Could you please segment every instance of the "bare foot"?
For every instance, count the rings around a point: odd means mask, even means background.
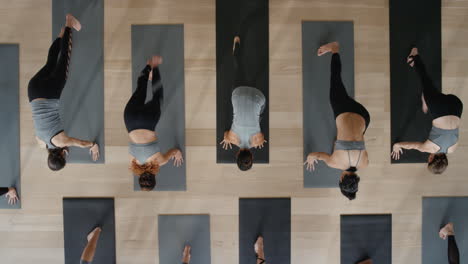
[[[73,15],[69,14],[67,14],[66,17],[66,21],[65,25],[68,27],[71,27],[78,31],[82,30],[81,29],[81,24]]]
[[[239,36],[235,36],[234,38],[233,45],[233,54],[234,54],[236,43],[240,43],[240,37]]]
[[[372,264],[372,260],[371,259],[367,259],[367,260],[357,263],[359,264]]]
[[[445,240],[448,237],[446,236],[454,235],[454,230],[453,223],[450,222],[444,226],[439,232],[439,237]]]
[[[97,235],[103,230],[99,227],[96,227],[93,231],[88,234],[87,239],[89,241],[96,235]]]
[[[418,55],[418,49],[416,48],[412,48],[412,49],[408,57],[407,58],[407,63],[412,67],[414,67],[414,58],[411,57],[414,56]]]
[[[254,247],[255,252],[259,258],[264,259],[264,241],[262,236],[259,236],[256,241]]]
[[[182,263],[189,263],[191,258],[191,252],[190,254],[191,248],[191,246],[187,245],[186,245],[183,252]]]
[[[64,34],[65,28],[66,27],[62,27],[61,30],[61,31],[58,36],[60,38],[62,38]]]
[[[428,111],[428,107],[425,101],[424,96],[423,94],[421,98],[422,102],[422,110],[426,115]]]
[[[327,44],[326,44],[322,46],[318,49],[317,54],[319,56],[321,56],[329,52],[336,53],[340,52],[339,51],[339,43],[337,42],[332,42]]]
[[[148,58],[147,65],[149,65],[153,68],[155,68],[159,66],[159,65],[163,63],[163,59],[162,57],[158,55],[156,55],[152,56],[149,60]]]

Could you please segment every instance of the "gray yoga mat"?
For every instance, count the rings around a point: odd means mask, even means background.
[[[317,56],[317,50],[320,46],[329,42],[338,41],[340,44],[340,55],[342,63],[342,79],[349,95],[354,97],[354,43],[353,22],[349,21],[334,22],[328,21],[304,21],[302,25],[303,91],[303,139],[304,145],[303,149],[304,161],[310,152],[325,152],[331,154],[333,151],[334,143],[336,139],[336,126],[333,111],[331,107],[329,98],[330,84],[330,74],[331,54],[327,54],[320,57]],[[329,167],[324,163],[320,161],[315,167],[315,171],[310,172],[306,170],[305,165],[303,171],[305,188],[318,188],[337,187],[339,182],[340,170],[334,169]]]
[[[239,264],[246,264],[255,263],[256,258],[254,250],[254,244],[258,236],[262,235],[264,239],[264,247],[266,263],[291,264],[291,202],[290,198],[243,198],[239,200]]]
[[[104,96],[103,39],[104,9],[103,0],[52,0],[52,10],[53,40],[58,35],[65,22],[65,15],[70,12],[81,22],[82,28],[80,32],[73,31],[72,40],[73,45],[68,79],[61,96],[61,116],[66,132],[69,136],[97,142],[100,147],[100,157],[97,163],[104,163],[105,159],[104,122]],[[73,147],[66,162],[73,163],[93,163],[88,149]]]
[[[63,204],[64,243],[65,255],[65,264],[75,264],[79,263],[83,251],[87,243],[87,236],[95,227],[100,226],[102,229],[98,242],[93,264],[116,264],[115,235],[114,198],[63,198]]]
[[[19,44],[0,44],[0,87],[1,91],[0,102],[0,123],[1,121],[0,132],[1,136],[0,143],[0,167],[2,171],[0,178],[0,187],[15,187],[20,195],[20,142],[19,138],[20,134],[19,119]],[[19,202],[13,206],[8,205],[8,202],[4,195],[0,199],[0,209],[13,209],[22,208]]]
[[[181,263],[183,248],[187,245],[191,245],[191,259],[190,264],[211,264],[210,219],[209,215],[159,215],[158,220],[159,259],[159,263]]]
[[[439,236],[439,231],[443,226],[449,222],[454,222],[455,237],[458,247],[460,255],[460,263],[468,263],[468,227],[466,224],[468,221],[468,197],[428,197],[423,198],[422,239],[422,263],[427,264],[431,264],[448,263],[447,249],[448,245],[447,240],[442,240]]]
[[[173,166],[173,161],[169,161],[166,165],[162,166],[157,176],[157,185],[154,191],[186,191],[185,120],[184,77],[184,29],[183,25],[132,25],[132,31],[131,35],[132,41],[132,92],[136,89],[137,83],[137,79],[142,69],[146,66],[146,62],[149,57],[153,55],[161,55],[163,58],[163,64],[159,66],[164,93],[164,98],[161,117],[156,127],[156,131],[162,152],[165,152],[172,148],[178,148],[182,151],[184,158],[184,164],[180,167]],[[140,190],[137,177],[134,177],[134,190]],[[148,89],[147,94],[147,99],[152,96],[152,92]]]
[[[392,215],[341,215],[341,264],[354,264],[367,259],[371,258],[374,264],[392,264]]]

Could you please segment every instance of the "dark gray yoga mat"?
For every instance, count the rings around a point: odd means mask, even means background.
[[[333,111],[329,101],[330,81],[330,74],[331,54],[327,54],[320,57],[317,56],[317,50],[320,46],[329,42],[338,41],[340,44],[340,56],[342,64],[342,79],[349,95],[354,97],[354,43],[353,22],[349,21],[342,21],[338,22],[328,21],[306,21],[302,23],[303,93],[303,138],[304,142],[303,153],[305,161],[309,152],[324,152],[332,154],[337,131]],[[339,182],[339,177],[342,171],[328,167],[324,162],[319,162],[315,167],[315,171],[310,172],[306,170],[305,165],[303,171],[305,188],[316,188],[337,187]]]
[[[66,132],[69,136],[97,142],[100,147],[100,157],[97,163],[104,163],[105,159],[104,122],[104,70],[103,65],[104,61],[103,40],[104,9],[103,0],[52,0],[52,10],[53,40],[58,35],[65,22],[65,15],[70,12],[81,22],[82,28],[80,32],[73,31],[72,39],[73,45],[68,79],[61,96],[61,116]],[[89,153],[89,149],[84,149],[73,147],[66,162],[75,163],[93,163]]]
[[[211,257],[210,226],[210,219],[209,215],[159,215],[158,220],[159,259],[159,263],[181,263],[183,248],[187,245],[191,245],[191,259],[190,264],[211,264]]]
[[[87,236],[95,227],[100,226],[102,229],[98,242],[93,264],[111,264],[116,263],[115,236],[114,198],[63,198],[63,205],[64,242],[65,256],[65,264],[74,264],[79,263],[83,251],[87,243]]]
[[[412,46],[417,45],[427,71],[435,86],[440,90],[442,82],[441,78],[441,0],[415,0],[409,1],[389,0],[390,46],[390,80],[391,102],[391,147],[395,142],[408,141],[417,141],[422,142],[427,139],[432,125],[432,119],[429,114],[425,115],[421,109],[421,100],[422,86],[416,71],[407,65],[406,60]],[[391,163],[427,163],[428,154],[413,150],[405,150],[399,161],[391,159]]]
[[[239,201],[239,264],[247,264],[256,263],[256,256],[254,250],[254,244],[258,236],[261,235],[264,237],[264,247],[266,263],[272,263],[291,264],[291,203],[290,198],[241,198]]]
[[[371,258],[375,264],[392,264],[392,215],[341,215],[341,264],[354,264],[367,259]]]
[[[20,195],[20,147],[19,106],[19,44],[0,44],[0,87],[1,91],[0,102],[0,121],[3,125],[0,126],[0,132],[1,136],[0,143],[0,167],[2,171],[0,178],[0,187],[15,187]],[[21,208],[20,202],[13,206],[8,205],[8,202],[4,195],[0,199],[0,209],[14,209]]]
[[[131,35],[132,41],[132,92],[136,89],[137,83],[137,79],[142,69],[146,66],[146,62],[149,57],[153,55],[161,55],[163,58],[163,64],[159,66],[164,93],[164,99],[161,117],[156,129],[162,152],[165,152],[172,148],[178,148],[182,151],[184,158],[184,164],[180,167],[173,166],[173,161],[169,161],[166,165],[162,166],[157,176],[157,185],[154,191],[182,191],[186,190],[185,118],[184,79],[184,29],[183,25],[132,25],[132,31]],[[140,190],[137,177],[134,177],[134,190]],[[147,99],[153,94],[148,90]]]
[[[458,247],[460,255],[460,263],[468,263],[468,227],[466,224],[468,221],[468,197],[424,197],[423,202],[422,233],[422,263],[427,264],[431,264],[448,263],[447,249],[448,245],[447,240],[442,240],[439,236],[439,231],[443,226],[449,222],[453,222],[454,224],[455,237]]]
[[[236,145],[232,149],[224,150],[220,144],[224,137],[224,132],[230,129],[232,124],[233,114],[231,97],[233,88],[234,72],[232,49],[234,36],[240,34],[241,42],[241,55],[246,79],[250,85],[262,91],[266,99],[265,107],[261,117],[260,126],[267,142],[262,149],[251,149],[254,157],[254,163],[269,163],[269,148],[270,144],[269,137],[269,0],[258,0],[254,1],[248,0],[216,0],[216,7],[216,124],[216,134],[217,163],[236,163],[236,154],[239,149]]]

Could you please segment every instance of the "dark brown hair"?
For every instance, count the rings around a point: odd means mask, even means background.
[[[432,172],[434,174],[442,174],[446,169],[448,165],[448,161],[447,157],[445,153],[438,153],[433,155],[433,159],[428,163],[428,170]]]
[[[48,166],[52,171],[56,171],[60,170],[64,168],[66,164],[66,156],[65,151],[69,151],[67,147],[63,147],[65,148],[60,148],[48,149],[48,156],[47,163],[48,161]]]

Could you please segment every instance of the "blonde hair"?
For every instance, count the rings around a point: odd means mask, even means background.
[[[150,173],[156,175],[159,171],[160,167],[158,163],[154,162],[148,162],[144,164],[138,164],[136,160],[137,159],[132,159],[131,163],[129,168],[132,173],[139,176],[145,173]]]

